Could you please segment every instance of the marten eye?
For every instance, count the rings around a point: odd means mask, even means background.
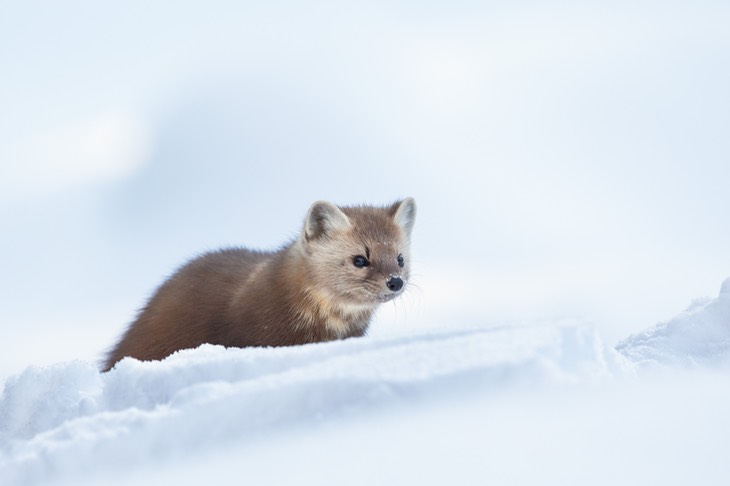
[[[370,263],[366,257],[360,255],[353,257],[353,263],[356,267],[361,268],[367,267]]]
[[[404,259],[402,255],[403,254],[399,254],[397,258],[397,262],[400,268],[404,267]]]

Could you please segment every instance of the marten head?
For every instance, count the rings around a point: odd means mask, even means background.
[[[389,206],[383,207],[364,206],[340,207],[325,201],[316,201],[309,209],[300,240],[309,265],[308,270],[313,282],[318,286],[317,292],[336,302],[346,303],[352,306],[373,307],[379,303],[389,301],[403,292],[410,275],[410,240],[416,214],[416,205],[413,198],[407,198]]]

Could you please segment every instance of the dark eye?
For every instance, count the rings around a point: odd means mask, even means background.
[[[370,262],[368,261],[366,257],[360,255],[353,257],[353,264],[357,267],[359,268],[363,268],[369,266]]]
[[[403,254],[399,254],[397,258],[397,261],[400,268],[404,267],[404,259],[402,255]]]

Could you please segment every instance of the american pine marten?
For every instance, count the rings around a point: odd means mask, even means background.
[[[111,369],[121,358],[128,356],[143,360],[160,360],[181,349],[194,348],[204,343],[235,347],[296,345],[364,335],[377,305],[391,300],[402,293],[409,277],[410,239],[416,216],[416,204],[410,197],[386,207],[361,206],[342,207],[323,201],[314,202],[308,212],[300,236],[277,251],[267,252],[238,248],[223,249],[205,254],[188,262],[161,285],[107,357],[103,366],[104,371]]]

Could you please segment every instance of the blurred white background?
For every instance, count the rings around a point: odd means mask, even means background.
[[[677,314],[696,296],[715,295],[730,270],[730,41],[730,4],[721,1],[513,2],[411,2],[391,0],[354,5],[347,2],[126,1],[1,2],[0,26],[0,379],[29,365],[74,359],[96,359],[111,345],[160,281],[190,256],[231,243],[271,249],[295,236],[309,204],[319,198],[341,203],[384,203],[413,195],[420,206],[414,241],[416,288],[396,306],[385,308],[372,328],[373,334],[575,317],[595,322],[609,343]]]

